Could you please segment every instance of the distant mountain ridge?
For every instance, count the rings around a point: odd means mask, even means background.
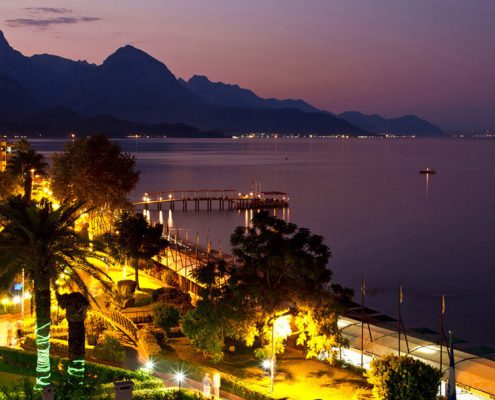
[[[112,116],[103,114],[91,117],[86,117],[64,107],[57,107],[42,112],[19,122],[4,121],[0,120],[0,134],[30,135],[34,136],[65,137],[72,133],[84,136],[102,132],[112,137],[119,137],[132,135],[203,138],[221,138],[225,137],[224,133],[212,131],[204,131],[186,124],[169,124],[165,123],[155,124],[150,124],[128,121]]]
[[[287,99],[281,100],[273,98],[266,99],[258,96],[251,90],[242,88],[237,85],[220,82],[212,82],[205,76],[195,75],[187,81],[180,79],[178,80],[191,91],[199,96],[211,104],[229,107],[242,107],[260,109],[266,108],[267,109],[293,108],[305,112],[320,112],[322,111],[302,100]]]
[[[181,124],[196,126],[200,132],[210,131],[232,133],[263,132],[314,134],[367,134],[369,130],[325,111],[320,110],[301,100],[263,99],[250,90],[233,85],[209,81],[206,77],[195,75],[188,81],[178,80],[166,65],[143,51],[129,45],[120,48],[98,66],[84,61],[75,61],[52,55],[44,54],[27,57],[11,47],[0,30],[0,119],[18,126],[38,126],[53,127],[52,123],[38,123],[45,119],[47,110],[69,110],[81,116],[71,122],[74,131],[87,129],[80,124],[94,117],[104,115],[118,119],[122,133],[130,131],[123,126],[152,130],[151,126]],[[68,113],[63,113],[58,117],[66,118]]]
[[[441,129],[425,120],[419,118],[415,115],[408,115],[396,118],[387,119],[376,114],[372,115],[368,115],[355,111],[350,111],[339,114],[338,117],[346,120],[352,124],[361,128],[371,133],[380,134],[388,134],[427,136],[439,136],[443,134]]]

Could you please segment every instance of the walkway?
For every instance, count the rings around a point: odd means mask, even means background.
[[[175,378],[175,375],[167,373],[160,372],[156,372],[155,375],[162,379],[167,387],[177,387],[177,382]],[[187,378],[185,378],[181,386],[184,388],[196,390],[202,392],[203,388],[201,383],[197,381]],[[228,392],[221,390],[220,393],[221,396],[220,399],[231,400],[246,400],[243,398]]]

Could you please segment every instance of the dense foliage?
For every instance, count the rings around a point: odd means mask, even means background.
[[[84,202],[90,213],[90,222],[96,235],[105,232],[110,229],[115,211],[125,208],[128,204],[127,197],[139,180],[139,172],[135,170],[135,158],[127,153],[123,153],[119,144],[111,141],[104,135],[95,135],[87,138],[77,139],[65,144],[62,151],[53,155],[53,164],[51,169],[52,187],[55,197],[61,201],[68,200]]]
[[[342,342],[337,325],[337,317],[353,293],[332,282],[332,272],[326,267],[331,253],[321,236],[311,234],[309,230],[270,216],[266,211],[255,215],[249,228],[237,227],[231,238],[236,264],[228,264],[222,261],[204,266],[194,271],[194,278],[204,286],[196,308],[188,313],[182,320],[183,329],[195,347],[217,361],[222,358],[226,338],[241,340],[247,345],[259,344],[258,354],[266,353],[270,346],[272,326],[279,317],[287,316],[286,322],[296,326],[298,331],[298,343],[307,347],[309,357],[314,357],[323,352],[330,353],[333,347]],[[277,352],[283,352],[282,342],[286,336],[277,335]]]
[[[21,140],[18,144],[15,155],[11,158],[7,166],[7,171],[14,176],[15,176],[22,182],[24,190],[23,199],[29,202],[31,199],[33,182],[33,178],[37,175],[45,176],[48,165],[45,161],[44,156],[32,149],[30,144],[25,140]]]
[[[168,333],[172,327],[179,325],[180,315],[178,309],[167,305],[162,303],[154,304],[153,311],[153,323]]]
[[[388,355],[382,358],[373,360],[371,364],[371,369],[367,372],[368,382],[373,385],[373,395],[375,400],[435,400],[440,382],[441,374],[439,370],[411,357],[403,356]]]

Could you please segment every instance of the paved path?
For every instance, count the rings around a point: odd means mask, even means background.
[[[166,373],[160,372],[156,372],[155,375],[162,379],[167,387],[177,387],[177,382],[174,375]],[[194,380],[187,378],[185,378],[182,384],[182,388],[193,389],[202,392],[202,384]],[[221,395],[220,400],[246,400],[243,398],[228,392],[221,390],[220,395]]]

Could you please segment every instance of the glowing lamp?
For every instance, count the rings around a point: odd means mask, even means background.
[[[152,373],[154,372],[155,367],[155,363],[150,358],[144,365],[143,370],[151,374]]]

